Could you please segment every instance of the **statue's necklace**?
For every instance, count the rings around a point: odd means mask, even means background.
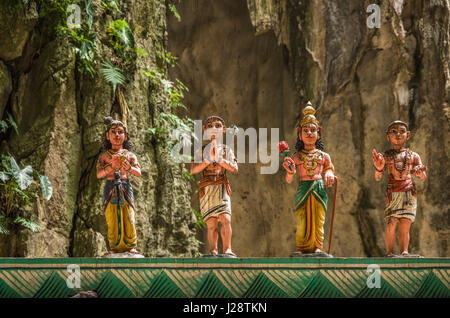
[[[307,172],[308,177],[309,176],[314,176],[314,172],[317,167],[317,162],[319,159],[317,155],[316,155],[318,151],[317,149],[310,152],[303,150],[301,152],[301,159],[302,159],[304,163],[303,165]]]
[[[110,149],[107,150],[107,151],[110,155],[112,159],[112,155],[116,155],[117,154],[121,155],[120,157],[121,165],[122,165],[126,158],[123,149],[121,149],[117,151]],[[114,169],[117,173],[120,169],[120,167],[116,168]]]
[[[394,157],[394,168],[401,173],[406,169],[408,153],[407,152],[408,149],[403,149],[403,150],[396,152],[393,157]],[[399,160],[397,160],[397,154],[401,154],[402,153],[405,152],[403,163]]]

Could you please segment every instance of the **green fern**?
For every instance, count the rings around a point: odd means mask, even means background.
[[[105,80],[113,85],[113,92],[115,93],[117,84],[118,85],[123,85],[125,82],[125,76],[122,74],[120,69],[109,62],[104,62],[101,64],[105,67],[104,68],[100,70]]]
[[[206,228],[206,224],[204,220],[203,221],[203,217],[200,212],[199,212],[194,208],[191,207],[192,212],[193,212],[196,217],[197,221],[196,222],[196,226],[199,228]]]
[[[168,6],[169,10],[173,13],[175,17],[179,22],[181,21],[181,17],[176,8],[175,5],[171,4],[168,4]]]
[[[24,227],[29,229],[33,232],[39,232],[41,229],[39,225],[32,221],[19,216],[14,219],[14,223],[22,225]]]
[[[7,112],[8,118],[6,121],[10,124],[9,125],[14,128],[14,129],[18,136],[19,134],[19,132],[18,127],[11,114]]]

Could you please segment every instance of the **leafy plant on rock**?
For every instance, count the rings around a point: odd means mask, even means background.
[[[157,117],[159,122],[157,126],[148,129],[147,133],[153,137],[155,142],[156,142],[171,150],[177,145],[181,145],[183,147],[189,147],[191,144],[191,138],[195,138],[193,128],[194,124],[193,120],[187,117],[183,118],[174,113],[161,111]],[[182,101],[184,97],[184,91],[188,91],[188,89],[180,80],[176,79],[176,83],[169,80],[161,73],[155,70],[147,71],[142,71],[149,77],[156,89],[161,89],[164,94],[167,98],[167,101],[171,111],[175,111],[179,108],[185,110],[187,109]]]
[[[83,74],[89,74],[92,78],[96,74],[95,67],[96,61],[98,58],[98,47],[96,41],[97,34],[92,30],[93,17],[92,10],[92,0],[87,1],[85,10],[88,18],[86,22],[78,26],[74,25],[70,27],[61,25],[58,25],[57,30],[57,34],[60,36],[67,36],[67,37],[75,52],[78,58],[78,70]],[[67,3],[66,5],[66,11],[67,9]]]
[[[35,195],[27,189],[35,181],[32,175],[36,175],[44,197],[48,201],[52,195],[52,186],[47,176],[41,175],[37,172],[29,165],[21,169],[13,157],[2,154],[1,157],[0,184],[0,200],[1,204],[0,213],[0,234],[9,234],[12,226],[19,225],[28,229],[34,232],[40,231],[40,226],[36,223],[32,221],[25,207],[30,204],[30,199]]]
[[[109,62],[103,62],[102,64],[104,68],[101,69],[101,72],[105,80],[113,86],[113,92],[117,91],[116,90],[117,85],[123,85],[125,82],[125,77],[122,73],[121,69],[118,67]]]
[[[111,22],[107,30],[107,33],[111,38],[109,42],[113,45],[114,50],[117,54],[120,57],[126,61],[134,61],[137,56],[137,51],[135,48],[135,42],[134,37],[133,30],[126,21],[119,19]]]

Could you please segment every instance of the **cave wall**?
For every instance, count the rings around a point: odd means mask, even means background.
[[[288,141],[292,149],[296,142],[295,126],[308,99],[318,109],[317,116],[322,126],[325,151],[331,155],[339,182],[332,252],[336,256],[382,256],[384,252],[384,193],[387,181],[386,177],[380,182],[374,181],[371,154],[373,147],[382,152],[390,147],[383,133],[390,122],[397,119],[410,122],[411,138],[407,146],[419,153],[428,170],[428,179],[423,183],[417,180],[418,207],[416,220],[411,229],[410,251],[428,256],[448,256],[449,230],[448,164],[449,154],[449,45],[449,2],[439,0],[389,1],[277,0],[222,1],[188,0],[177,5],[182,21],[168,18],[169,50],[179,57],[180,67],[171,72],[172,77],[179,77],[191,89],[186,98],[193,119],[202,119],[211,114],[223,116],[228,124],[245,128],[280,127],[280,139]],[[231,177],[233,221],[233,247],[238,256],[287,256],[295,247],[295,216],[294,209],[295,185],[286,185],[282,171],[272,175],[260,175],[259,164],[241,164],[239,174]],[[381,7],[381,28],[369,29],[366,24],[368,4],[374,2]],[[330,212],[325,225],[328,234]],[[328,193],[331,208],[332,189]],[[329,246],[327,233],[324,247]]]
[[[28,5],[4,3],[0,4],[0,16],[3,26],[0,35],[0,109],[4,119],[6,110],[12,114],[19,127],[19,136],[12,132],[3,140],[2,153],[10,152],[21,166],[30,165],[40,173],[48,176],[53,186],[53,196],[48,202],[40,197],[28,207],[30,215],[44,229],[38,233],[18,229],[9,236],[0,235],[0,256],[53,257],[76,256],[100,256],[107,250],[106,222],[101,207],[104,181],[96,178],[95,164],[102,145],[105,128],[103,121],[104,116],[120,117],[114,105],[112,86],[100,75],[101,61],[114,61],[115,57],[106,30],[112,19],[122,19],[132,26],[137,47],[148,52],[147,57],[140,56],[130,65],[126,66],[126,82],[122,88],[129,108],[128,129],[134,152],[142,167],[142,178],[130,177],[136,201],[136,224],[139,250],[147,256],[196,256],[197,250],[193,229],[196,220],[190,208],[191,191],[185,176],[185,168],[169,159],[167,152],[161,145],[151,141],[145,131],[157,124],[159,112],[169,112],[167,98],[161,88],[153,86],[142,70],[157,70],[163,74],[168,70],[163,58],[166,51],[166,2],[157,0],[120,1],[121,13],[110,13],[103,9],[100,0],[93,0],[92,4],[93,20],[92,28],[97,35],[98,57],[95,76],[91,77],[78,71],[77,65],[79,61],[67,38],[56,37],[55,27],[58,22],[51,14],[40,16],[41,1],[30,1]]]

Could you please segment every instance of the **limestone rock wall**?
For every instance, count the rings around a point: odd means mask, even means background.
[[[201,119],[211,114],[222,115],[227,122],[245,128],[280,127],[280,139],[288,141],[292,149],[296,140],[296,124],[307,101],[311,100],[318,110],[317,116],[322,126],[325,151],[329,153],[335,165],[339,183],[332,252],[335,256],[382,256],[384,252],[384,196],[386,177],[379,184],[374,180],[371,153],[373,147],[382,152],[389,147],[384,132],[389,122],[399,119],[409,122],[411,130],[410,148],[419,153],[428,170],[428,179],[423,183],[417,180],[418,198],[417,218],[412,226],[410,251],[428,256],[448,256],[449,232],[448,188],[449,130],[449,2],[444,0],[383,1],[279,0],[217,1],[191,0],[182,2],[177,6],[183,20],[169,19],[169,49],[180,58],[180,67],[171,74],[181,78],[191,89],[187,99],[192,118]],[[239,256],[287,256],[295,247],[295,215],[293,209],[296,185],[286,185],[282,171],[272,175],[260,175],[259,164],[241,164],[239,174],[231,177],[233,220],[233,247]],[[372,1],[381,7],[381,28],[369,29],[366,22],[370,14],[365,11]],[[330,215],[328,213],[326,231],[328,237]],[[328,193],[331,208],[332,189]]]
[[[39,17],[42,10],[41,1],[32,1],[27,5],[11,6],[8,2],[0,4],[0,15],[3,26],[0,35],[0,114],[6,115],[5,109],[12,114],[19,127],[20,134],[10,133],[3,144],[2,152],[10,151],[22,167],[29,164],[40,173],[48,176],[53,186],[53,197],[48,202],[40,198],[32,203],[30,210],[33,219],[41,225],[44,230],[36,234],[26,230],[19,230],[8,236],[0,235],[0,256],[54,257],[75,256],[99,256],[106,251],[106,224],[101,207],[104,181],[96,179],[95,164],[102,145],[104,131],[103,116],[118,115],[114,103],[112,87],[100,74],[101,61],[114,60],[114,52],[108,42],[107,28],[112,19],[124,19],[133,28],[137,47],[148,52],[146,57],[139,56],[126,70],[126,82],[123,89],[130,113],[128,128],[134,152],[142,165],[142,179],[131,177],[136,201],[136,220],[138,236],[138,250],[149,256],[193,256],[198,252],[194,236],[195,218],[190,208],[190,190],[187,186],[184,167],[172,162],[163,148],[148,138],[145,130],[157,124],[157,117],[160,112],[169,110],[163,91],[150,84],[149,79],[142,71],[151,69],[166,73],[166,66],[163,58],[166,51],[166,2],[157,0],[120,1],[121,13],[111,14],[102,8],[101,1],[93,0],[92,4],[93,24],[99,56],[96,66],[97,75],[93,77],[79,73],[77,66],[79,61],[67,39],[56,37],[55,27],[58,22],[51,14]]]

